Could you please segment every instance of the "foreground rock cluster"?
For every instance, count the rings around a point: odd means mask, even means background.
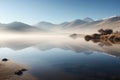
[[[117,31],[115,32],[114,33],[112,29],[104,29],[106,30],[101,29],[97,31],[100,33],[96,33],[91,35],[87,35],[84,37],[86,41],[88,41],[92,40],[94,42],[108,42],[114,44],[120,44],[120,32]]]

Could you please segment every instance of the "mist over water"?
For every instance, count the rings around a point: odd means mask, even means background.
[[[6,58],[15,63],[10,65],[15,65],[15,64],[24,65],[20,68],[24,68],[29,70],[18,77],[12,76],[13,78],[10,79],[16,79],[20,80],[24,79],[26,80],[31,78],[26,75],[30,75],[32,80],[81,80],[79,79],[86,80],[90,79],[94,80],[98,79],[103,80],[109,79],[110,80],[120,79],[120,72],[120,57],[120,45],[118,44],[113,44],[110,46],[107,45],[102,43],[95,43],[91,41],[90,42],[86,42],[83,37],[83,36],[75,38],[70,37],[68,33],[56,34],[58,33],[15,33],[6,33],[2,34],[1,32],[0,47],[0,57],[1,59]],[[0,76],[1,78],[2,76],[3,80],[7,77],[6,74],[10,75],[14,75],[16,74],[12,74],[21,69],[16,70],[13,70],[9,73],[5,72],[3,76],[1,71]],[[9,70],[9,67],[4,70],[9,71],[14,66],[11,66]],[[6,66],[9,65],[7,62],[3,62],[6,63]],[[23,67],[23,66],[27,66],[28,67]]]
[[[120,0],[105,0],[0,0],[0,80],[120,80],[120,9]]]

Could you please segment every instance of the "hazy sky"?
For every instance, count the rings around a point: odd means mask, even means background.
[[[94,19],[100,19],[111,16],[116,15],[120,15],[120,0],[0,0],[0,22],[3,23],[8,23],[14,21],[19,21],[24,22],[29,24],[33,24],[37,23],[41,21],[47,21],[55,23],[60,23],[66,21],[70,21],[76,19],[82,19],[86,17],[90,17]]]

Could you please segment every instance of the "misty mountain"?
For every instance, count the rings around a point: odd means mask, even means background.
[[[87,23],[86,21],[78,19],[77,19],[73,21],[68,23],[65,27],[64,25],[65,28],[69,28],[73,27]]]
[[[48,30],[55,27],[56,26],[58,25],[48,22],[43,21],[41,22],[40,22],[37,24],[35,26],[42,29],[47,30]]]
[[[70,24],[70,22],[64,22],[60,24],[59,25],[59,26],[64,27]]]
[[[120,16],[115,16],[113,17],[112,17],[100,20],[95,21],[81,25],[77,26],[76,30],[82,31],[80,30],[87,32],[89,31],[90,33],[90,28],[92,32],[94,32],[102,28],[105,29],[109,29],[107,28],[112,29],[116,31],[120,31]],[[71,30],[73,29],[75,28],[71,28]]]
[[[39,29],[37,28],[24,23],[20,22],[13,22],[11,23],[5,25],[7,26],[4,26],[6,30],[19,31],[34,31]]]
[[[73,20],[75,21],[68,22],[64,22],[60,24],[61,27],[66,28],[73,28],[77,26],[78,26],[89,23],[93,22],[95,21],[91,18],[88,17],[82,20],[80,19]]]
[[[84,21],[89,22],[93,22],[95,21],[91,18],[87,17],[82,20]]]
[[[60,24],[55,24],[48,22],[42,21],[44,22],[39,22],[38,24],[34,25],[35,26],[30,25],[20,22],[13,22],[8,24],[4,24],[0,23],[0,29],[8,30],[13,31],[48,31],[53,29],[54,31],[54,28],[59,28],[65,30],[71,29],[69,30],[73,31],[75,30],[82,31],[86,31],[84,30],[90,31],[90,29],[93,30],[97,30],[101,28],[105,29],[108,28],[116,30],[120,30],[120,16],[115,16],[111,17],[104,19],[94,21],[93,19],[89,18],[88,17],[82,20],[81,19],[77,19],[73,21],[68,22],[64,22]]]
[[[105,28],[103,29],[110,28],[115,30],[119,30],[120,32],[120,16],[115,16],[104,20],[96,25],[97,28]],[[94,27],[93,26],[93,28],[94,28]]]
[[[0,22],[0,28],[2,24]]]
[[[0,23],[0,29],[5,29],[3,28],[7,25],[5,24],[4,24]]]
[[[87,23],[93,22],[94,20],[90,18],[86,17],[88,18],[82,19],[84,20],[79,19],[73,20],[75,21],[68,22],[64,22],[60,24],[55,24],[48,22],[43,21],[38,23],[39,24],[34,25],[37,27],[47,30],[58,27],[67,28],[69,28],[81,25]]]
[[[115,22],[120,20],[120,16],[111,16],[113,17],[106,18],[105,21],[111,22]]]

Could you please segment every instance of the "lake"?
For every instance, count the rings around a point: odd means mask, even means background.
[[[91,41],[90,42],[86,42],[82,37],[74,39],[68,36],[62,36],[58,35],[60,36],[35,37],[31,38],[32,37],[26,38],[22,38],[4,39],[0,39],[0,59],[6,58],[9,60],[7,61],[1,61],[0,64],[0,79],[7,80],[56,80],[120,80],[120,44],[99,43],[95,43]],[[26,71],[19,75],[17,74],[16,76],[15,72],[23,68],[25,68],[29,71]]]

